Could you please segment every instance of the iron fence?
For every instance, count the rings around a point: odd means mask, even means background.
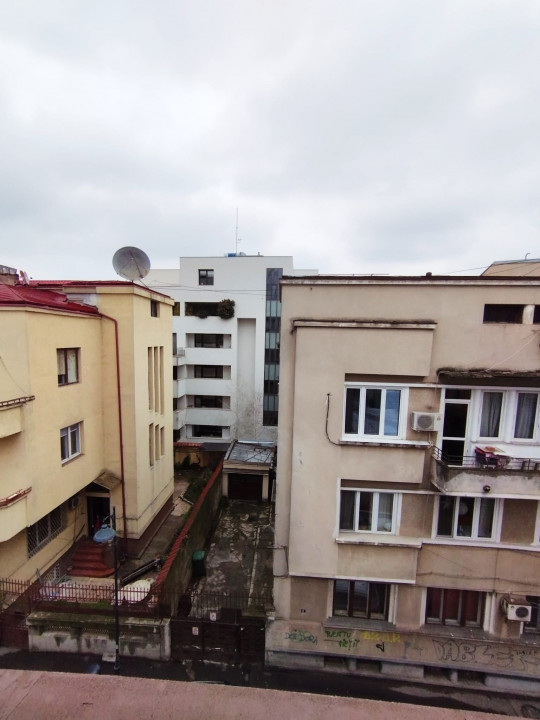
[[[273,606],[273,598],[268,595],[259,595],[237,594],[217,592],[199,592],[195,591],[184,593],[180,599],[178,606],[178,615],[182,617],[188,617],[200,619],[218,619],[233,618],[239,611],[244,615],[259,616],[265,617],[267,609]]]

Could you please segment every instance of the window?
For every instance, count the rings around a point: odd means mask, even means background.
[[[444,496],[438,498],[438,509],[436,533],[437,537],[484,539],[491,540],[496,539],[497,527],[498,501],[492,498]]]
[[[215,396],[195,395],[194,398],[194,406],[197,408],[223,408],[223,396]]]
[[[199,365],[194,365],[194,374],[195,378],[223,378],[223,366]]]
[[[526,632],[540,632],[540,615],[539,611],[540,605],[540,596],[526,596],[527,601],[531,604],[531,620],[524,623],[523,630]]]
[[[203,425],[192,425],[192,437],[209,437],[222,438],[223,434],[222,432],[223,428],[221,426]]]
[[[58,385],[61,386],[78,382],[79,378],[78,363],[79,348],[63,348],[61,349],[57,349],[57,363]]]
[[[155,437],[154,424],[149,424],[149,465],[152,466],[154,465],[155,455]]]
[[[484,606],[484,593],[453,589],[427,588],[425,622],[429,623],[460,626],[481,626]]]
[[[185,302],[185,316],[195,316],[203,319],[212,316],[218,316],[218,303],[204,302]]]
[[[382,620],[388,620],[388,610],[390,585],[385,583],[371,582],[352,580],[334,580],[333,616],[346,616]]]
[[[339,527],[340,531],[359,531],[377,533],[395,533],[395,519],[396,513],[395,508],[397,504],[394,493],[341,489],[340,498],[340,504]]]
[[[532,439],[534,436],[535,426],[537,425],[538,393],[517,393],[517,404],[514,428],[514,438],[519,439]]]
[[[402,423],[401,419],[404,389],[398,388],[377,388],[365,387],[346,387],[345,414],[345,434],[368,438],[379,437],[400,437]]]
[[[223,348],[223,334],[195,334],[194,341],[194,346],[197,348]]]
[[[81,423],[77,423],[75,424],[60,430],[60,435],[61,457],[63,463],[81,454]]]
[[[198,273],[199,275],[199,285],[214,285],[214,269],[199,269]]]
[[[173,310],[172,312],[173,316],[180,316],[180,302],[176,301],[174,303]]]
[[[483,395],[480,431],[480,437],[495,438],[499,436],[503,398],[503,392],[484,392]]]
[[[479,433],[479,438],[500,439],[510,441],[515,440],[534,439],[538,421],[539,394],[535,392],[501,391],[483,391]]]
[[[28,556],[31,557],[39,551],[44,546],[57,536],[64,528],[64,520],[61,507],[58,507],[43,517],[37,522],[27,528],[27,544]]]
[[[486,304],[484,308],[483,323],[509,323],[518,324],[522,323],[524,306],[516,304]]]
[[[159,317],[159,305],[157,301],[151,299],[150,304],[150,309],[151,317]]]

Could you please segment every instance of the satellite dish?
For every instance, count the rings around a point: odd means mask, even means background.
[[[122,277],[129,280],[135,280],[144,278],[148,273],[150,269],[150,261],[147,255],[139,248],[127,246],[119,249],[114,254],[112,262],[115,272]]]

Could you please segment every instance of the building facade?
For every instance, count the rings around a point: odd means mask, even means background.
[[[461,672],[477,672],[490,679],[503,675],[537,679],[540,662],[540,369],[540,277],[492,275],[477,277],[308,277],[282,279],[281,369],[274,566],[275,616],[267,632],[267,660],[271,665],[379,673],[420,678],[449,670],[453,678]]]
[[[145,279],[145,284],[170,295],[176,301],[173,318],[174,394],[174,433],[176,441],[224,441],[225,448],[232,439],[275,441],[277,435],[280,319],[279,281],[283,274],[292,275],[311,274],[315,271],[294,270],[292,257],[270,257],[233,254],[225,257],[181,257],[178,269],[163,270],[153,269]]]
[[[15,272],[5,268],[0,283],[0,577],[28,580],[49,571],[81,537],[91,536],[93,530],[115,508],[123,550],[129,555],[137,555],[170,510],[173,487],[171,380],[171,317],[173,300],[127,282],[20,282]]]

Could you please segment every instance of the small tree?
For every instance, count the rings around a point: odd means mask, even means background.
[[[220,318],[225,319],[229,319],[234,317],[235,311],[235,301],[230,299],[224,299],[218,303],[217,308],[217,313]]]

